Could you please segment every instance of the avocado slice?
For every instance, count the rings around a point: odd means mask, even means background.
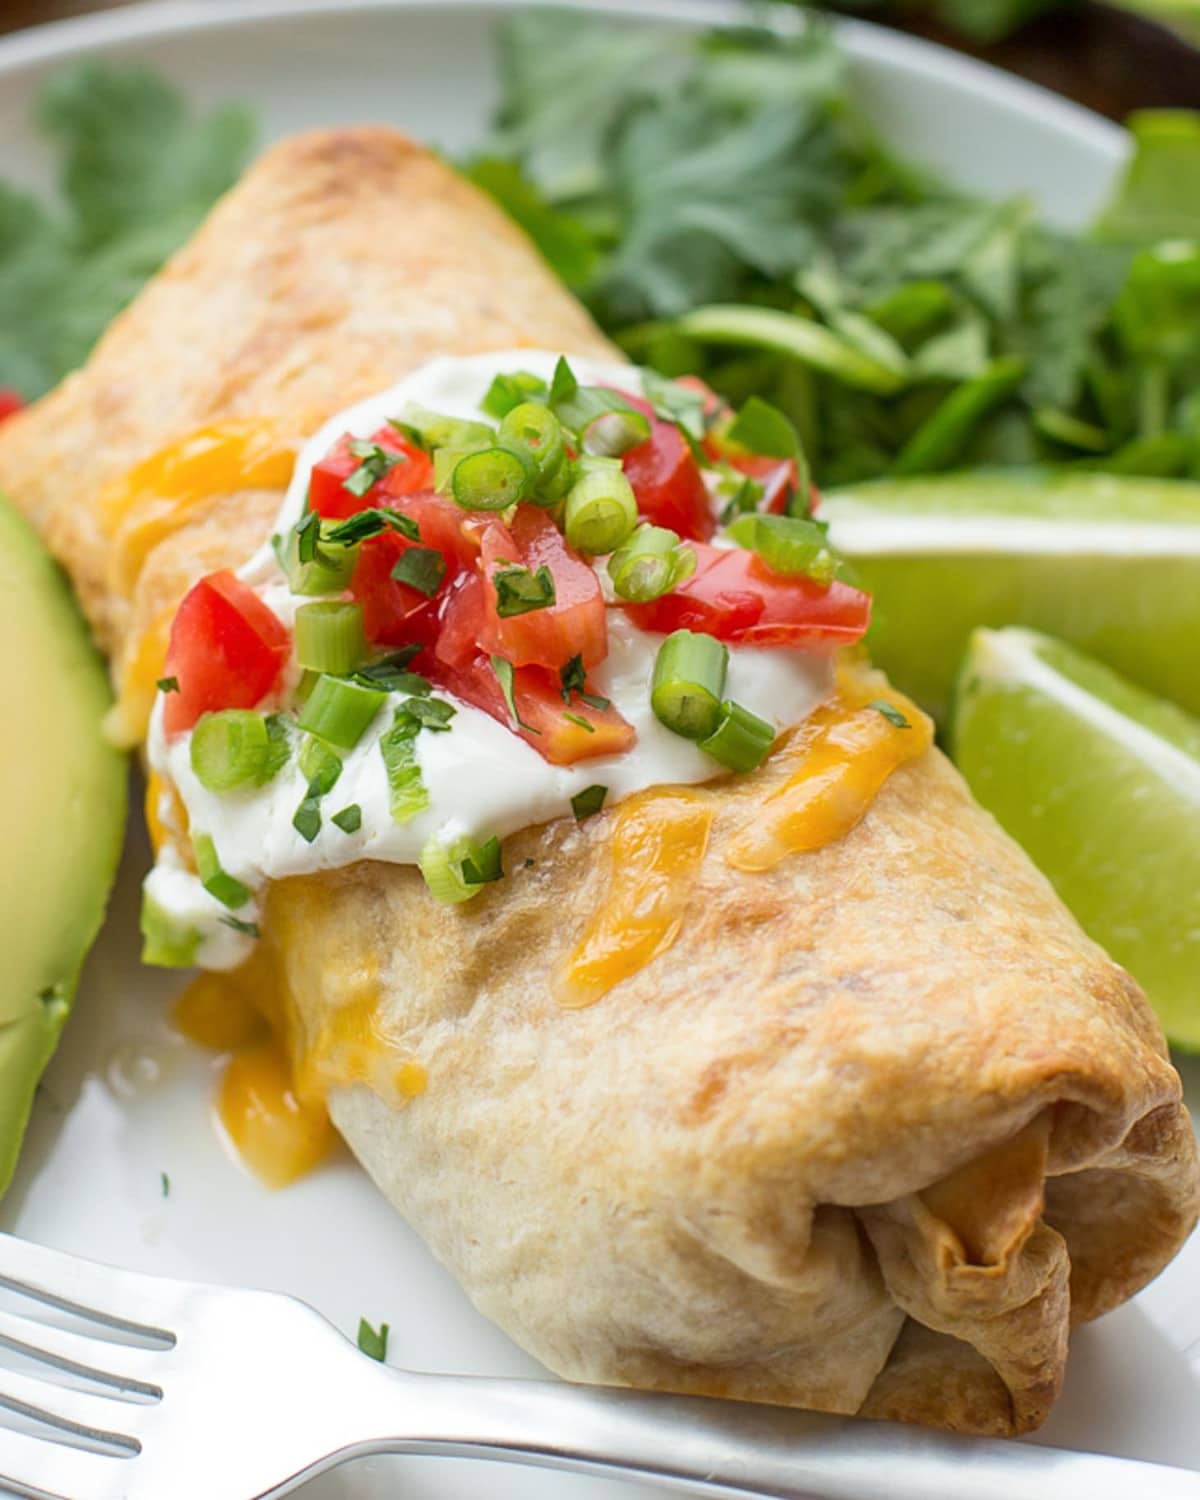
[[[0,735],[0,908],[6,940],[0,979],[0,1194],[11,1179],[38,1081],[55,1048],[71,1007],[82,963],[102,923],[122,843],[127,809],[126,758],[103,740],[100,723],[111,701],[107,675],[64,577],[26,521],[0,499],[0,640],[4,640],[3,731]]]

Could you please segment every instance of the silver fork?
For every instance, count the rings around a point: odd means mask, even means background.
[[[0,1490],[39,1500],[268,1500],[351,1458],[382,1453],[475,1457],[647,1481],[691,1494],[795,1500],[949,1500],[1122,1500],[1138,1494],[1158,1500],[1200,1500],[1200,1473],[1111,1458],[931,1433],[920,1429],[737,1403],[545,1382],[439,1376],[400,1371],[366,1359],[317,1312],[288,1296],[180,1282],[111,1269],[0,1234],[0,1287],[36,1303],[28,1316],[0,1308],[0,1346],[41,1371],[0,1365],[0,1404],[19,1424],[0,1428]],[[46,1310],[73,1315],[96,1326],[85,1334],[46,1320]]]

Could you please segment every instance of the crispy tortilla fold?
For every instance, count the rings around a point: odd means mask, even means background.
[[[893,773],[860,825],[839,841],[758,875],[735,872],[722,857],[727,839],[781,773],[775,765],[695,791],[714,809],[713,835],[679,941],[588,1009],[566,1010],[555,1000],[554,977],[608,888],[612,813],[527,831],[506,842],[507,880],[465,907],[437,907],[413,869],[371,863],[277,884],[268,896],[263,953],[283,982],[296,1061],[304,1064],[367,996],[378,1046],[396,1062],[418,1060],[429,1086],[406,1104],[361,1084],[331,1090],[332,1116],[365,1167],[487,1314],[549,1366],[570,1378],[710,1393],[1012,1434],[1038,1425],[1061,1385],[1070,1322],[1096,1316],[1132,1295],[1169,1261],[1195,1223],[1200,1193],[1195,1139],[1158,1026],[1136,984],[1085,937],[1022,853],[975,804],[946,760],[933,750]],[[0,432],[0,485],[34,518],[71,571],[99,636],[120,667],[145,629],[205,570],[238,563],[264,536],[280,497],[274,489],[209,498],[151,552],[128,598],[112,586],[111,538],[97,519],[101,489],[140,459],[207,422],[262,419],[296,442],[332,413],[436,355],[526,345],[611,357],[612,350],[505,218],[432,156],[384,128],[301,136],[269,152],[109,333],[86,368]]]

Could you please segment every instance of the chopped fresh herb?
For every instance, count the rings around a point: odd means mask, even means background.
[[[242,934],[256,940],[260,938],[261,934],[259,927],[256,923],[238,918],[232,915],[222,915],[219,919],[221,923]]]
[[[600,811],[606,799],[608,790],[606,786],[596,784],[588,787],[571,797],[571,806],[576,820],[580,822]]]
[[[310,564],[316,560],[321,536],[321,517],[316,511],[308,511],[295,528],[297,555],[300,564]]]
[[[897,728],[902,729],[912,728],[910,722],[903,713],[888,701],[880,699],[871,702],[868,706],[880,713],[887,721]]]
[[[572,712],[567,711],[562,715],[565,719],[586,731],[589,734],[595,733],[595,726],[585,718]]]
[[[319,797],[307,794],[299,805],[292,819],[293,826],[306,842],[312,843],[320,831],[322,820]]]
[[[469,886],[477,886],[497,881],[503,878],[501,846],[498,837],[493,836],[463,859],[461,868],[463,882]]]
[[[268,740],[267,756],[261,772],[261,784],[268,784],[287,763],[291,754],[291,738],[288,722],[282,714],[268,714],[265,720]]]
[[[389,530],[395,531],[410,541],[419,541],[420,534],[418,524],[410,517],[402,512],[378,508],[369,508],[333,525],[324,534],[324,540],[339,545],[356,545]]]
[[[447,565],[444,554],[437,549],[415,546],[404,551],[391,570],[391,578],[414,589],[427,597],[435,595],[445,578]]]
[[[251,898],[252,893],[247,886],[226,872],[221,865],[212,837],[204,833],[195,833],[192,840],[197,872],[204,888],[220,903],[233,910],[245,905]]]
[[[331,820],[338,828],[348,835],[355,833],[361,828],[362,820],[362,813],[361,806],[356,803],[352,803],[333,816]]]
[[[391,727],[381,736],[380,747],[389,786],[391,816],[396,823],[405,823],[429,806],[429,797],[423,782],[416,752],[416,740],[422,726],[416,717],[404,708],[397,708]]]
[[[352,440],[349,445],[350,454],[360,460],[359,466],[343,481],[343,488],[356,497],[362,498],[399,463],[407,461],[404,454],[391,452],[374,443],[363,440]]]
[[[398,711],[408,714],[412,718],[423,728],[436,732],[448,731],[456,710],[453,705],[441,699],[422,696],[409,698],[403,703]]]
[[[497,614],[502,618],[509,618],[551,606],[556,602],[554,578],[547,565],[540,566],[535,573],[520,564],[499,569],[491,576],[495,591]]]
[[[164,1171],[160,1173],[161,1194],[164,1199],[170,1197],[171,1185],[170,1177],[168,1173]]]
[[[569,660],[560,671],[561,693],[565,703],[570,704],[572,693],[576,693],[585,704],[601,712],[610,707],[610,699],[586,691],[586,674],[581,653],[577,654]]]
[[[665,378],[653,370],[643,370],[643,391],[659,419],[677,425],[689,439],[697,444],[705,434],[704,396],[700,391],[679,385],[676,381]]]
[[[522,720],[516,705],[515,696],[515,677],[513,664],[498,655],[492,655],[489,659],[505,700],[509,712],[511,728],[520,729],[532,734],[540,734],[540,732]]]
[[[431,683],[421,675],[407,671],[408,665],[423,648],[420,644],[413,644],[358,669],[353,675],[353,679],[364,686],[391,692],[399,692],[412,695],[427,696],[431,691]]]
[[[180,690],[180,684],[177,676],[172,675],[157,679],[156,686],[161,693],[178,693]]]
[[[359,1350],[372,1359],[382,1363],[386,1361],[390,1329],[388,1324],[383,1323],[377,1332],[365,1319],[360,1319],[357,1340]]]

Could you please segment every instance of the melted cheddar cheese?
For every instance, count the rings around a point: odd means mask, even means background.
[[[819,707],[775,755],[775,767],[784,771],[785,779],[756,807],[752,818],[734,835],[725,852],[726,864],[741,872],[769,871],[789,855],[816,850],[844,836],[861,820],[888,777],[897,767],[925,752],[932,742],[932,722],[906,698],[890,689],[868,704],[852,687],[845,685],[831,701]],[[896,723],[874,704],[886,703],[896,714]]]
[[[143,460],[103,492],[98,503],[101,522],[114,544],[110,564],[110,586],[119,597],[130,598],[149,554],[161,541],[187,524],[195,507],[221,495],[252,489],[282,489],[288,484],[295,464],[296,448],[259,423],[229,422],[202,427]]]
[[[707,850],[714,814],[712,803],[701,795],[653,790],[628,799],[615,810],[609,824],[611,875],[605,898],[561,974],[557,999],[565,1007],[578,1008],[589,1005],[673,944],[682,926],[695,880]]]

